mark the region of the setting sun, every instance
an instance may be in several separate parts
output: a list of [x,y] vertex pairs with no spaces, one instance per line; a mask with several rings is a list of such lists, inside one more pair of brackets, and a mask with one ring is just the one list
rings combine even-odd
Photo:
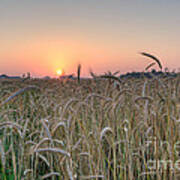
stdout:
[[61,76],[62,75],[62,71],[63,70],[59,69],[56,71],[57,75]]

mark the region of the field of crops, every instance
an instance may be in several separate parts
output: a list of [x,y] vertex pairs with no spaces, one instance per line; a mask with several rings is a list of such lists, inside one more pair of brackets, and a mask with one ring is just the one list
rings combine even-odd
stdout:
[[0,179],[4,180],[59,179],[73,180],[90,179],[125,180],[133,180],[142,179],[146,180],[165,179],[180,179],[180,76],[178,73],[177,77],[151,78],[130,78],[119,81],[115,78],[97,78],[78,81],[76,80],[64,80],[52,79],[48,80],[30,79],[25,81],[19,80],[0,80]]

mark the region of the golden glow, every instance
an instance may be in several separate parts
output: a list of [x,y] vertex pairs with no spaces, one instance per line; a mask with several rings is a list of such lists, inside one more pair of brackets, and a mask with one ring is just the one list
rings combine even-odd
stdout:
[[59,69],[56,71],[57,75],[61,76],[63,72],[61,71],[63,70]]

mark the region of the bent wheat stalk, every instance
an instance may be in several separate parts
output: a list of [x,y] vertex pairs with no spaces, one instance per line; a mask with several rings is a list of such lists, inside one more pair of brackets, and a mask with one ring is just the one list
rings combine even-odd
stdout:
[[150,64],[145,68],[146,71],[157,63],[154,62]]
[[60,176],[60,173],[56,172],[50,172],[52,173],[45,174],[45,175],[41,177],[41,179],[45,179],[49,178],[53,176]]
[[103,138],[107,132],[109,132],[113,134],[113,132],[112,128],[108,127],[105,127],[101,132],[100,136],[100,140],[101,142]]
[[142,52],[141,55],[148,57],[156,61],[157,65],[158,64],[160,69],[162,70],[162,66],[160,60],[158,59],[154,56],[148,53]]
[[5,104],[20,94],[21,94],[26,91],[33,89],[40,89],[36,86],[29,86],[27,87],[26,87],[22,89],[19,90],[9,97],[3,102],[2,101],[1,106]]
[[111,79],[115,80],[115,81],[119,82],[120,85],[122,82],[118,77],[111,75],[101,75],[100,78]]
[[70,153],[67,152],[61,149],[57,148],[41,148],[34,151],[35,152],[37,153],[38,151],[38,153],[43,152],[50,152],[59,153],[66,156],[70,157]]

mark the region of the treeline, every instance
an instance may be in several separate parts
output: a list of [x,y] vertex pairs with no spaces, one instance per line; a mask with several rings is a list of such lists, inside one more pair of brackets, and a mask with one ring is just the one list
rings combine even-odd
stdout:
[[157,71],[154,69],[150,72],[129,72],[125,74],[121,75],[120,74],[120,78],[142,78],[144,77],[148,78],[152,78],[154,76],[163,78],[166,77],[177,77],[178,75],[179,74],[174,72],[170,72],[164,71],[166,72],[161,71]]

